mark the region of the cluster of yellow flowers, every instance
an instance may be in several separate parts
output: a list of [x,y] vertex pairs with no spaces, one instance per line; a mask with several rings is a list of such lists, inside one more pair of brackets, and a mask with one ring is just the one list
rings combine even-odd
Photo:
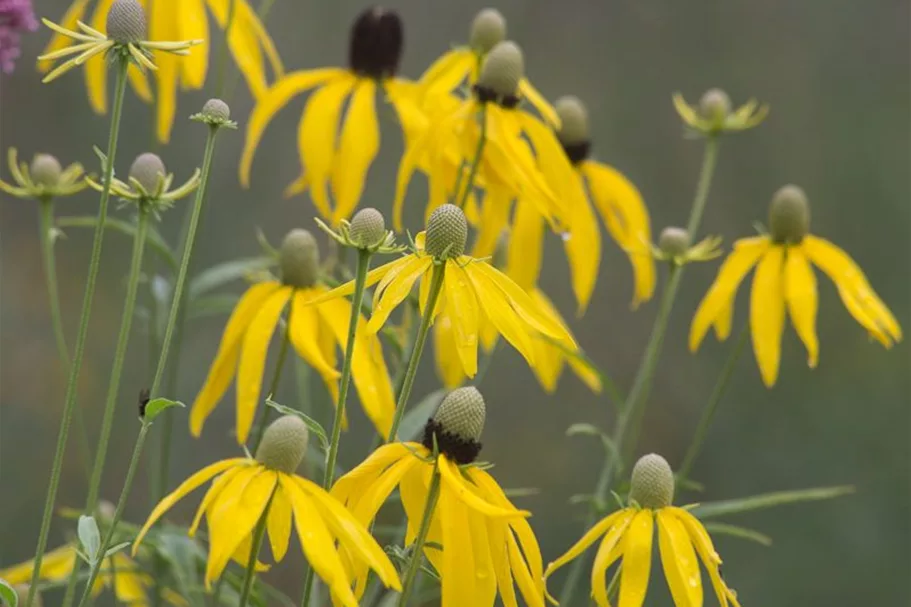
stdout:
[[[479,374],[479,349],[489,357],[501,337],[520,353],[549,393],[567,364],[594,392],[602,391],[603,376],[584,355],[562,316],[538,286],[547,231],[560,235],[569,266],[578,315],[587,312],[599,271],[602,241],[597,216],[632,264],[634,309],[656,293],[656,261],[666,261],[677,281],[681,265],[718,256],[716,238],[693,244],[707,189],[686,230],[667,228],[654,245],[648,212],[638,189],[618,171],[593,159],[588,115],[580,99],[565,96],[552,105],[526,78],[522,50],[506,37],[506,22],[495,9],[477,14],[467,43],[438,58],[416,83],[397,76],[404,31],[397,13],[373,7],[359,14],[350,33],[348,66],[285,73],[274,44],[246,0],[98,0],[89,24],[82,23],[89,1],[77,0],[64,17],[38,66],[47,72],[55,59],[76,55],[48,74],[48,80],[83,63],[92,108],[106,110],[105,54],[120,52],[131,87],[143,100],[153,98],[144,67],[155,74],[158,139],[167,141],[175,117],[178,88],[202,88],[207,80],[208,9],[227,34],[227,44],[255,99],[240,165],[240,182],[249,184],[254,156],[270,120],[296,95],[311,91],[297,131],[302,173],[287,193],[309,192],[326,233],[358,254],[355,278],[341,285],[323,271],[314,235],[302,229],[289,231],[278,251],[279,276],[253,283],[236,304],[189,416],[190,433],[196,437],[233,382],[236,386],[236,441],[253,453],[213,463],[192,475],[157,505],[133,541],[133,559],[161,517],[187,494],[211,481],[188,532],[191,537],[207,519],[206,589],[218,583],[232,559],[247,569],[241,603],[245,605],[255,572],[269,567],[258,560],[266,536],[275,562],[284,559],[295,528],[304,556],[329,589],[333,604],[357,607],[370,586],[370,570],[387,587],[400,592],[399,606],[409,602],[424,555],[439,580],[443,607],[527,604],[542,607],[549,597],[545,580],[603,536],[591,571],[591,596],[600,607],[644,605],[656,533],[665,578],[677,607],[702,606],[701,560],[720,606],[740,604],[721,576],[719,557],[704,526],[688,509],[673,506],[675,475],[663,457],[648,454],[632,465],[630,491],[621,508],[605,516],[562,556],[545,566],[527,511],[518,509],[479,459],[487,406],[479,390],[463,384]],[[736,288],[755,265],[749,321],[760,378],[771,388],[778,376],[786,309],[814,368],[818,362],[816,265],[833,280],[849,313],[886,348],[903,337],[898,323],[849,256],[833,244],[809,233],[808,199],[797,186],[785,186],[773,196],[767,233],[737,241],[692,319],[689,346],[696,350],[711,326],[720,340],[730,336]],[[316,422],[290,412],[268,426],[266,408],[256,428],[270,341],[280,325],[285,333],[281,359],[267,395],[272,398],[288,346],[322,378],[337,410],[321,486],[297,474]],[[377,93],[396,110],[405,140],[391,209],[393,232],[387,231],[382,213],[360,206],[370,168],[380,149]],[[751,102],[734,111],[722,91],[709,91],[695,108],[676,95],[674,104],[688,128],[708,139],[759,125],[768,109]],[[201,186],[199,173],[174,191],[158,157],[136,164],[129,181],[85,179],[94,189],[161,208]],[[425,343],[432,328],[437,375],[449,391],[425,425],[420,441],[400,440],[399,429]],[[358,466],[335,480],[336,457],[350,381],[383,443]],[[81,166],[62,171],[45,157],[29,166],[9,158],[15,186],[0,182],[0,189],[12,195],[43,200],[82,189]],[[112,585],[119,600],[133,605],[149,605],[147,590],[159,582],[138,570],[134,560],[116,552],[95,563],[89,595]],[[380,509],[396,489],[405,515],[404,545],[413,547],[399,570],[371,533]],[[31,561],[0,572],[11,583],[69,578],[78,564],[75,547],[48,552],[38,568]],[[392,381],[381,338],[397,308],[405,308],[399,331],[415,335],[401,382]],[[424,230],[400,247],[406,194],[416,171],[430,183]],[[230,124],[226,104],[210,102],[202,120],[212,126]],[[369,270],[373,255],[403,253],[390,262]],[[162,597],[173,605],[190,604],[170,590]],[[615,583],[608,584],[605,573],[615,564]],[[364,303],[365,289],[373,288],[372,302]]]

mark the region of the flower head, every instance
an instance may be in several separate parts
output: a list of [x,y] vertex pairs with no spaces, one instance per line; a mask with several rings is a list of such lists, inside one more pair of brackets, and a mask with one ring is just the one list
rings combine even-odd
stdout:
[[211,98],[203,106],[202,110],[198,113],[191,115],[190,119],[199,122],[210,125],[210,127],[217,128],[225,127],[231,129],[237,129],[237,122],[230,120],[230,108],[227,103],[218,98]]
[[194,535],[203,517],[207,519],[210,546],[205,579],[207,588],[219,577],[230,559],[235,555],[245,562],[252,548],[254,528],[261,517],[266,516],[266,528],[273,557],[277,561],[282,560],[287,552],[293,521],[305,556],[318,575],[327,583],[334,598],[347,607],[358,607],[351,590],[351,578],[343,567],[339,552],[344,551],[345,558],[375,571],[385,585],[400,589],[397,573],[388,558],[363,525],[334,498],[319,486],[294,474],[306,452],[307,426],[296,416],[286,416],[274,421],[266,431],[255,458],[235,458],[217,462],[194,474],[157,505],[137,537],[133,547],[134,555],[151,526],[178,501],[210,479],[214,479],[199,507],[189,533]]
[[18,198],[39,200],[54,197],[68,196],[79,192],[87,187],[82,166],[77,163],[71,164],[64,169],[54,156],[47,154],[36,154],[30,164],[18,161],[18,151],[14,148],[8,148],[8,164],[13,184],[0,180],[0,190]]
[[767,116],[769,109],[767,104],[760,105],[754,98],[733,111],[729,96],[723,90],[715,88],[705,92],[696,107],[688,105],[680,93],[674,93],[673,102],[676,110],[683,121],[692,132],[703,135],[716,135],[720,133],[742,131],[758,126]]
[[769,234],[738,240],[732,252],[722,265],[713,284],[699,305],[690,328],[689,346],[695,352],[711,325],[720,340],[726,339],[730,333],[734,301],[739,284],[750,270],[756,266],[752,287],[750,307],[750,326],[754,352],[764,382],[769,388],[777,381],[786,309],[798,335],[807,349],[809,367],[816,367],[819,349],[816,325],[818,298],[816,279],[810,264],[816,265],[833,281],[847,310],[869,334],[887,348],[902,338],[901,326],[869,284],[863,272],[848,254],[832,243],[809,233],[809,207],[805,194],[797,186],[785,186],[776,193],[771,204]]
[[721,255],[720,247],[721,237],[708,237],[692,246],[689,233],[685,229],[674,226],[670,226],[663,229],[659,236],[657,246],[651,245],[652,255],[657,259],[665,261],[678,266],[693,262],[711,260]]
[[[200,170],[196,169],[189,179],[182,185],[171,190],[174,175],[166,171],[164,164],[160,157],[153,153],[143,153],[136,158],[131,166],[126,182],[113,178],[110,191],[125,201],[135,203],[140,207],[155,213],[168,209],[178,200],[187,196],[197,188],[200,182]],[[99,192],[104,190],[104,185],[87,176],[86,183]],[[108,160],[99,153],[103,164]]]
[[[236,436],[241,444],[247,439],[260,399],[268,346],[283,311],[288,308],[287,332],[293,349],[321,376],[336,403],[340,373],[336,370],[337,349],[346,347],[351,309],[349,301],[339,298],[326,299],[315,305],[309,305],[311,301],[326,294],[328,289],[320,283],[318,250],[315,238],[306,230],[292,230],[284,239],[280,252],[281,280],[269,280],[253,285],[243,294],[228,321],[217,353],[204,384],[196,398],[190,413],[190,430],[198,437],[206,420],[236,377]],[[394,412],[393,390],[378,338],[365,329],[366,322],[358,322],[352,361],[354,384],[365,412],[382,435],[388,433]]]
[[377,209],[367,207],[359,210],[350,221],[345,219],[341,220],[337,231],[331,228],[318,218],[315,219],[319,227],[339,244],[372,253],[397,253],[402,251],[406,248],[396,244],[394,231],[386,230],[384,217]]
[[672,471],[664,458],[654,453],[641,458],[633,468],[630,492],[630,505],[609,515],[594,526],[562,556],[547,566],[545,578],[583,553],[590,545],[603,536],[591,573],[591,594],[599,607],[609,607],[606,573],[614,563],[619,563],[619,607],[641,607],[646,597],[653,553],[653,537],[657,526],[659,550],[663,571],[676,607],[687,607],[703,604],[703,589],[699,566],[700,559],[708,574],[720,607],[740,607],[736,594],[728,588],[720,573],[721,560],[701,522],[685,509],[672,506],[674,479]]
[[[493,477],[475,461],[481,449],[480,436],[485,420],[484,397],[472,386],[449,392],[426,425],[422,443],[391,443],[379,448],[358,466],[336,481],[331,493],[345,504],[362,525],[369,525],[394,488],[398,487],[407,520],[406,544],[413,544],[420,527],[432,483],[439,483],[439,496],[430,523],[424,554],[440,575],[442,588],[441,607],[492,607],[498,593],[505,607],[517,607],[515,584],[528,606],[543,607],[543,563],[536,538],[526,518],[530,513],[515,508]],[[355,595],[362,596],[366,581],[366,568],[346,558],[355,583]]]
[[37,29],[37,23],[32,6],[31,0],[0,0],[0,71],[11,73],[15,66],[15,60],[20,56],[19,37],[21,31],[33,31]]
[[383,91],[404,125],[412,122],[417,111],[411,99],[411,84],[397,77],[404,33],[400,17],[393,11],[372,7],[364,10],[353,23],[349,38],[348,68],[323,68],[290,73],[281,78],[258,99],[247,126],[245,145],[240,167],[241,182],[245,187],[249,185],[252,162],[261,138],[270,121],[293,97],[314,88],[319,88],[310,97],[302,114],[298,134],[298,142],[302,173],[299,179],[288,187],[286,195],[296,195],[308,190],[319,214],[334,227],[353,214],[363,193],[368,171],[380,147],[380,133],[375,104],[377,90]]

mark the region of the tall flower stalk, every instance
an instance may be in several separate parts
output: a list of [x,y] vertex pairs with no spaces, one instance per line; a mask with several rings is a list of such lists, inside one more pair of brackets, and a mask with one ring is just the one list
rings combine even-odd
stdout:
[[397,605],[401,607],[406,607],[412,593],[423,556],[423,551],[440,494],[440,473],[436,465],[433,471],[430,485],[424,507],[421,523],[411,551],[411,557],[403,581],[403,587]]

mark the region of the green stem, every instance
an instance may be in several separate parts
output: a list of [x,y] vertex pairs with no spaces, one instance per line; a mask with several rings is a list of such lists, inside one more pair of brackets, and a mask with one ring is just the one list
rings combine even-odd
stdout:
[[746,325],[741,331],[734,346],[729,355],[724,365],[696,428],[693,440],[687,451],[677,474],[679,479],[687,479],[697,456],[700,451],[709,427],[728,386],[734,370],[747,342],[748,334]]
[[456,187],[456,194],[459,208],[464,209],[471,192],[478,173],[481,161],[487,138],[487,125],[486,104],[484,104],[480,111],[480,116],[481,128],[479,138],[463,193],[459,196],[458,188],[460,187],[461,175],[461,170]]
[[423,555],[423,548],[430,529],[432,519],[439,495],[440,489],[440,472],[435,469],[433,473],[425,505],[421,524],[411,552],[411,557],[407,570],[403,579],[402,592],[397,603],[398,607],[405,607],[411,595]]
[[402,383],[402,387],[398,396],[395,413],[387,440],[388,443],[397,440],[397,432],[411,393],[417,370],[433,317],[433,313],[443,284],[446,263],[442,262],[434,264],[428,298],[420,326]]
[[[632,388],[618,417],[612,439],[617,449],[608,453],[598,479],[592,501],[593,507],[586,520],[585,529],[590,528],[596,521],[599,514],[597,508],[599,504],[603,504],[612,485],[615,475],[622,467],[622,461],[617,461],[616,454],[620,454],[621,458],[628,458],[635,446],[651,387],[652,380],[662,349],[664,335],[683,272],[683,266],[672,265],[669,277],[663,293],[658,313]],[[692,239],[699,229],[717,160],[718,139],[713,136],[708,138],[696,190],[686,229]],[[573,561],[560,596],[559,604],[568,605],[580,583],[581,574],[587,560],[583,555]]]
[[[88,494],[84,512],[86,516],[94,515],[97,504],[99,491],[109,443],[127,348],[134,316],[146,237],[148,230],[149,215],[146,209],[140,208],[137,228],[134,240],[127,290],[114,356],[104,408],[96,455],[89,483]],[[62,605],[68,607],[72,604],[80,564],[78,559],[69,577],[67,590]]]
[[112,179],[124,98],[128,60],[122,57],[117,67],[115,93],[107,151],[107,159],[98,213],[98,221],[94,235],[91,256],[72,365],[69,374],[62,417],[44,510],[34,562],[34,566],[25,607],[32,607],[37,592],[42,562],[47,543],[57,492],[59,486],[64,454],[77,396],[77,385],[83,359],[89,321],[100,263],[105,223],[110,196]]
[[143,419],[140,431],[133,450],[122,491],[118,500],[113,517],[101,543],[95,562],[90,571],[83,594],[77,607],[84,607],[90,599],[92,590],[104,560],[102,557],[110,546],[112,538],[121,519],[141,457],[142,452],[148,432],[152,424]]
[[[256,527],[249,557],[246,568],[246,572],[238,605],[240,607],[246,607],[253,585],[255,577],[256,563],[263,541],[265,534],[267,517],[269,506],[268,504],[260,519]],[[271,505],[271,497],[269,502]]]
[[[280,349],[279,354],[267,394],[269,399],[273,399],[278,388],[282,372],[289,348],[290,340],[291,307],[289,306],[288,318],[285,324],[285,329]],[[256,430],[252,444],[252,448],[251,453],[256,454],[268,424],[272,409],[267,406],[263,408],[260,422]]]

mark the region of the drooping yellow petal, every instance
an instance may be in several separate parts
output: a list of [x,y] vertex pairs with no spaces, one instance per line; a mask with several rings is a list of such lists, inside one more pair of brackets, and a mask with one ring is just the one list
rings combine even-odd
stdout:
[[373,80],[361,80],[354,89],[345,118],[341,134],[338,153],[332,168],[333,185],[336,207],[333,216],[333,224],[337,225],[343,219],[349,218],[354,212],[364,190],[369,169],[379,149],[380,143],[380,132],[375,107],[376,85]]
[[[189,55],[183,58],[180,63],[180,69],[181,83],[183,87],[195,89],[202,88],[205,83],[208,66],[209,44],[210,38],[205,4],[203,0],[184,0],[180,6],[180,17],[177,23],[181,34],[173,40],[198,40],[202,41]],[[232,30],[239,24],[235,23],[232,27]]]
[[601,252],[601,237],[594,212],[587,198],[580,177],[574,171],[562,177],[565,181],[565,194],[567,198],[569,231],[564,237],[564,245],[571,269],[573,290],[578,305],[576,314],[581,315],[585,312],[595,287],[600,266]]
[[199,505],[191,525],[188,530],[188,535],[191,537],[195,536],[203,516],[208,513],[211,506],[216,503],[223,490],[233,479],[237,475],[250,470],[250,466],[237,466],[229,469],[214,479]]
[[466,376],[460,359],[456,342],[454,321],[446,309],[440,304],[444,302],[439,302],[437,308],[439,312],[433,325],[435,362],[438,375],[447,389],[453,389],[459,386]]
[[[107,61],[105,56],[100,55],[92,58],[85,62],[85,72],[86,86],[91,107],[97,114],[105,114],[107,107]],[[99,0],[89,25],[97,30],[106,31],[106,17],[114,0]],[[76,26],[75,19],[72,25]]]
[[511,206],[512,198],[505,188],[492,187],[486,190],[481,205],[481,215],[476,239],[472,248],[472,256],[476,258],[490,257],[494,254],[503,232],[508,225],[509,213]]
[[[405,545],[411,545],[415,541],[423,516],[434,470],[432,465],[414,465],[409,470],[400,480],[399,491],[407,522]],[[424,554],[438,572],[443,570],[443,562],[441,550],[430,546],[432,544],[443,545],[440,511],[436,510],[432,518],[425,546]]]
[[[60,26],[66,29],[73,30],[77,30],[77,21],[84,21],[84,16],[89,0],[75,0],[67,10],[59,22]],[[50,41],[39,56],[43,56],[70,46],[73,42],[70,38],[59,33],[55,32]],[[38,71],[43,74],[49,71],[54,63],[46,61],[38,61],[37,66]]]
[[366,488],[374,484],[385,471],[392,465],[403,458],[412,456],[407,448],[414,443],[405,443],[393,442],[381,446],[375,450],[362,462],[356,467],[336,480],[331,490],[331,494],[343,504],[350,505],[352,500],[357,501],[364,492]]
[[[468,521],[469,512],[466,504],[455,496],[453,487],[444,482],[440,488],[437,510],[441,525],[443,545],[441,580],[441,607],[456,607],[482,604],[477,599],[477,590],[475,584],[475,562]],[[441,461],[446,458],[440,456]]]
[[470,76],[473,68],[478,61],[474,52],[468,47],[457,47],[448,51],[434,61],[420,77],[418,84],[426,103],[431,103],[441,95],[445,95],[451,93]]
[[205,382],[192,406],[189,419],[191,433],[198,437],[207,418],[227,389],[236,370],[242,339],[248,327],[264,302],[282,286],[276,282],[267,282],[254,285],[241,297],[226,325],[217,354],[211,366]]
[[245,187],[249,187],[249,175],[254,155],[265,128],[274,116],[279,111],[289,102],[291,98],[307,90],[328,81],[343,78],[348,74],[347,70],[335,68],[321,69],[295,72],[287,75],[275,83],[258,100],[250,116],[247,127],[243,153],[239,169],[241,184]]
[[236,385],[237,398],[236,423],[236,437],[240,445],[246,443],[260,399],[263,376],[269,344],[281,314],[293,291],[292,287],[282,287],[262,303],[258,313],[251,321],[243,339],[237,372]]
[[676,607],[701,607],[703,603],[703,591],[698,562],[693,545],[683,524],[673,515],[673,511],[666,509],[660,509],[657,514],[659,544],[662,567]]
[[127,71],[128,80],[138,97],[145,102],[151,102],[153,98],[151,88],[147,77],[140,67],[135,64],[131,64]]
[[195,473],[181,484],[177,489],[161,500],[153,510],[146,522],[138,534],[133,544],[132,554],[135,555],[141,542],[145,535],[154,523],[179,500],[216,475],[234,466],[244,465],[248,460],[244,458],[233,458],[214,463]]
[[406,138],[405,150],[399,163],[396,175],[396,188],[393,203],[393,226],[396,231],[403,231],[402,215],[404,208],[404,202],[411,179],[422,157],[433,140],[433,133],[430,129],[425,127],[421,133]]
[[118,553],[107,559],[102,567],[106,570],[112,570],[114,574],[103,574],[105,582],[113,587],[114,593],[118,601],[124,604],[134,606],[144,606],[148,604],[147,588],[153,584],[153,580],[148,576],[139,572],[138,564],[122,553]]
[[[368,272],[365,281],[365,288],[368,288],[375,284],[385,277],[389,272],[398,269],[412,259],[413,255],[405,255],[396,260],[387,263]],[[351,295],[354,291],[355,281],[353,280],[306,301],[310,305],[317,304],[337,298]]]
[[497,588],[504,607],[518,607],[507,545],[508,524],[501,520],[495,519],[487,519],[487,526],[491,557],[497,579]]
[[475,567],[472,585],[475,587],[476,605],[493,605],[497,591],[497,579],[492,558],[491,545],[486,523],[488,519],[478,513],[467,510],[467,516],[469,541],[472,546]]
[[537,110],[548,124],[555,129],[559,129],[561,122],[557,112],[541,93],[535,88],[527,78],[522,78],[519,83],[519,91],[520,95],[530,102],[533,107]]
[[448,261],[444,284],[447,304],[454,327],[454,343],[465,374],[470,378],[474,377],[477,372],[477,359],[479,316],[478,303],[470,280],[464,270],[456,262]]
[[687,511],[682,508],[672,507],[668,509],[673,517],[682,523],[696,551],[707,570],[720,607],[728,607],[729,599],[736,607],[740,607],[737,600],[726,586],[720,575],[719,568],[722,561],[715,550],[709,535],[700,521]]
[[520,592],[530,606],[539,607],[543,606],[543,595],[544,593],[539,580],[533,579],[526,565],[515,539],[511,534],[507,534],[507,549],[510,561],[510,565],[516,584],[519,588]]
[[817,365],[819,346],[816,331],[816,319],[818,304],[817,284],[815,276],[806,257],[799,246],[791,246],[787,248],[784,272],[784,295],[792,322],[796,331],[806,347],[808,354],[808,364],[812,369]]
[[[255,12],[246,0],[207,0],[210,9],[220,28],[225,29],[230,9],[230,3],[234,3],[234,17],[228,36],[228,48],[255,99],[263,95],[267,88],[267,80],[261,46],[265,47],[275,69],[277,57],[271,42]],[[280,62],[277,67],[281,70]]]
[[482,324],[481,336],[482,342],[492,341],[489,326],[495,327],[494,336],[498,332],[525,358],[530,367],[534,367],[536,363],[535,356],[536,351],[533,340],[528,328],[513,310],[508,301],[497,287],[486,275],[475,271],[475,266],[480,266],[484,263],[478,262],[470,265],[465,268],[475,290],[478,301],[484,313],[484,320]]
[[628,528],[636,515],[634,510],[625,510],[623,516],[618,518],[615,524],[608,530],[603,539],[596,554],[591,573],[591,590],[592,596],[599,607],[610,607],[607,592],[607,586],[606,573],[609,567],[622,555],[625,544],[623,540]]
[[286,554],[292,529],[292,518],[291,503],[284,486],[284,477],[279,475],[279,485],[275,490],[267,517],[267,528],[271,550],[275,561],[281,561]]
[[781,345],[785,313],[783,263],[784,259],[784,246],[774,245],[769,248],[759,262],[754,277],[751,291],[750,310],[750,327],[754,352],[764,384],[768,387],[773,386],[777,378],[780,363]]
[[392,282],[384,289],[378,302],[374,307],[372,315],[366,329],[371,333],[376,333],[385,323],[391,313],[409,294],[415,282],[429,271],[433,265],[433,259],[428,256],[420,257],[414,256],[407,266],[403,266],[400,272]]
[[652,556],[652,544],[654,528],[654,512],[649,509],[642,509],[634,516],[623,538],[623,558],[620,579],[619,607],[641,607],[644,601],[647,589]]
[[536,284],[540,273],[543,254],[544,221],[534,206],[526,200],[520,199],[516,204],[510,236],[506,265],[506,274],[524,290],[529,290]]
[[323,379],[327,383],[336,381],[340,376],[339,371],[324,357],[319,345],[320,332],[326,330],[320,321],[318,306],[310,306],[307,301],[320,294],[316,289],[296,290],[292,300],[290,316],[290,340],[296,351]]
[[515,507],[506,507],[494,505],[479,496],[475,487],[463,477],[460,469],[443,454],[438,459],[438,468],[440,472],[442,483],[447,486],[453,497],[463,502],[468,507],[489,517],[505,517],[509,518],[531,516],[528,511],[516,509]]
[[694,316],[689,332],[689,347],[692,352],[697,349],[709,328],[718,316],[727,313],[728,308],[732,307],[737,289],[744,277],[769,247],[770,243],[769,238],[761,236],[737,241],[734,249],[722,265],[714,282],[700,303]]
[[[57,581],[65,579],[70,575],[77,555],[74,547],[68,544],[44,553],[38,579],[50,581]],[[34,568],[34,558],[16,565],[0,570],[0,578],[13,585],[23,584],[30,581]]]
[[[184,59],[168,52],[157,52],[155,56],[155,64],[158,68],[155,72],[157,106],[156,133],[157,139],[164,144],[169,141],[177,104],[177,94],[178,80],[180,76],[180,62]],[[152,2],[149,13],[149,39],[154,40],[179,40],[180,28],[179,21],[182,17],[170,3],[160,1]]]

